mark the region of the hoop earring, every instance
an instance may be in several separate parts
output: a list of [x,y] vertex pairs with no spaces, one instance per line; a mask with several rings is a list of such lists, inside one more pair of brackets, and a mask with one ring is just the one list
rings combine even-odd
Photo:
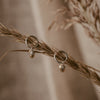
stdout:
[[[68,58],[68,56],[66,52],[64,51],[58,51],[58,52],[54,54],[54,59],[55,59],[58,64],[59,62],[59,68],[61,72],[64,72],[65,70],[65,65],[64,64]],[[65,59],[61,61],[57,59],[57,55],[58,53],[62,53],[65,57]]]
[[35,36],[31,35],[25,39],[25,43],[28,48],[30,48],[29,51],[29,55],[32,59],[35,55],[35,54],[34,50],[37,46],[38,48],[39,42],[38,40]]

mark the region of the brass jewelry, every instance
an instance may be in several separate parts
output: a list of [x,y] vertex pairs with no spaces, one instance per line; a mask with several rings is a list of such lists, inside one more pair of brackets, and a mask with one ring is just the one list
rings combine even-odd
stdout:
[[38,40],[35,36],[31,35],[25,39],[25,43],[28,48],[30,48],[29,53],[29,55],[32,59],[35,55],[35,54],[34,50],[37,46],[38,48],[39,42]]
[[[59,68],[61,72],[64,72],[65,70],[65,65],[64,64],[65,62],[68,58],[67,53],[64,51],[58,51],[58,52],[54,54],[54,58],[59,64]],[[63,59],[62,61],[57,58],[57,54],[59,53],[62,53],[65,57],[64,61]]]

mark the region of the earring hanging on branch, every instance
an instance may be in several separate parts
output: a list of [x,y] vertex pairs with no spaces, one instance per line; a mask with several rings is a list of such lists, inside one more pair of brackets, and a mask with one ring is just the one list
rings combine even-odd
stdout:
[[35,36],[31,35],[25,39],[25,43],[28,48],[30,48],[29,51],[29,55],[32,59],[35,55],[34,49],[37,47],[38,47],[39,42],[37,38]]
[[[66,52],[64,51],[58,51],[58,52],[54,54],[54,58],[59,64],[59,68],[61,72],[64,72],[65,70],[65,64],[64,64],[67,60],[68,57]],[[60,53],[65,56],[65,59],[63,60],[62,61],[57,58],[57,54]]]

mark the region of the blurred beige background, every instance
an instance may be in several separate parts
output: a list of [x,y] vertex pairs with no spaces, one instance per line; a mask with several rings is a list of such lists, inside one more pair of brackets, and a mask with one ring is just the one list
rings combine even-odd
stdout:
[[[58,64],[52,59],[48,57],[40,55],[36,55],[34,59],[30,59],[27,53],[10,53],[4,58],[2,62],[0,62],[0,100],[99,100],[98,97],[96,88],[94,88],[93,84],[88,80],[87,80],[80,76],[78,72],[74,71],[68,67],[65,72],[66,73],[60,73],[58,68]],[[80,61],[92,66],[96,66],[99,69],[100,62],[99,61],[100,55],[97,53],[99,53],[99,49],[92,40],[88,38],[86,34],[84,34],[84,30],[78,25],[74,26],[76,27],[71,28],[67,31],[62,30],[56,31],[53,29],[50,31],[47,30],[54,17],[55,11],[59,8],[61,8],[64,4],[62,0],[55,0],[52,2],[48,4],[47,0],[0,0],[0,22],[10,27],[14,27],[15,28],[19,31],[27,35],[32,34],[38,36],[40,40],[42,40],[48,43],[51,47],[55,47],[59,49],[68,51],[74,58]],[[13,39],[6,37],[0,37],[0,55],[1,55],[6,51],[12,49],[22,49],[26,48],[24,44],[16,43]]]

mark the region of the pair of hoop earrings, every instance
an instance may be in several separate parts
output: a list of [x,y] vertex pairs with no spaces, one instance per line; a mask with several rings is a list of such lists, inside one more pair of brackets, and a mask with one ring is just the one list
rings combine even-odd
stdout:
[[[54,54],[54,58],[57,62],[59,64],[59,68],[61,72],[64,72],[65,70],[65,62],[67,61],[68,57],[66,52],[64,51],[58,51],[58,52]],[[60,53],[64,55],[65,57],[64,61],[63,59],[62,61],[57,58],[57,54]]]
[[[29,50],[29,54],[32,59],[35,55],[35,53],[34,49],[36,49],[38,47],[39,43],[38,39],[34,36],[32,35],[31,35],[25,39],[25,43],[28,48],[31,48]],[[65,63],[68,58],[67,53],[64,51],[58,51],[58,52],[54,54],[54,58],[59,64],[59,68],[61,72],[64,72],[65,70]],[[64,60],[60,60],[57,58],[57,54],[59,53],[65,56],[65,59]]]
[[25,39],[25,43],[28,48],[30,48],[29,51],[29,55],[32,59],[35,55],[35,51],[34,50],[37,46],[38,48],[39,42],[38,40],[35,36],[31,35]]

